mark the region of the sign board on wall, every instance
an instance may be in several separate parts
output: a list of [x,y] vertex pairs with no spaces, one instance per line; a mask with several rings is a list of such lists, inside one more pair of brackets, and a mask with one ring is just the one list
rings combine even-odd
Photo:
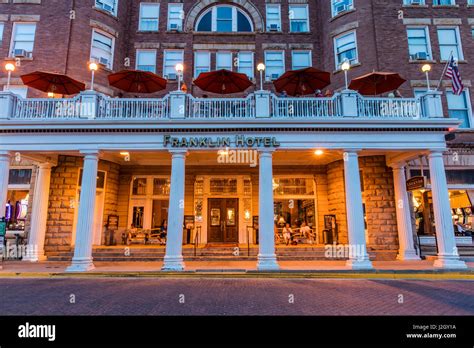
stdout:
[[407,191],[412,191],[426,188],[426,177],[424,176],[416,176],[411,178],[406,181],[406,187]]

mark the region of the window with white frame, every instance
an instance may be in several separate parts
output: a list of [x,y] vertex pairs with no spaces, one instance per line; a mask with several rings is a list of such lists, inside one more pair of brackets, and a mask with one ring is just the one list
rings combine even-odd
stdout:
[[433,0],[433,5],[438,6],[452,6],[456,5],[455,0]]
[[460,95],[456,95],[451,91],[446,91],[446,95],[448,108],[448,114],[450,118],[454,118],[458,119],[462,122],[459,128],[470,128],[472,123],[471,122],[471,117],[472,111],[470,106],[471,104],[469,98],[468,91],[464,90]]
[[331,0],[332,14],[333,17],[336,16],[341,13],[352,10],[354,7],[353,0]]
[[160,7],[159,3],[140,3],[140,8],[139,31],[159,31],[159,13]]
[[308,9],[308,5],[290,5],[289,8],[290,30],[290,32],[309,32],[309,22]]
[[284,72],[285,68],[284,59],[284,51],[265,51],[265,67],[266,65],[265,74],[265,80],[272,80],[276,79],[281,76]]
[[117,15],[117,12],[118,0],[96,0],[95,3],[95,7],[99,8],[115,16]]
[[352,64],[358,63],[358,55],[357,48],[356,35],[355,31],[351,31],[353,32],[346,33],[336,37],[334,39],[335,59],[336,69],[339,69],[342,63],[347,60]]
[[410,60],[426,60],[432,59],[431,48],[428,30],[428,27],[408,27],[407,32],[408,48],[409,52]]
[[179,3],[169,3],[168,6],[168,30],[174,30],[181,31],[182,29],[182,24],[184,16],[183,8],[183,4]]
[[281,9],[280,4],[267,4],[266,7],[266,30],[269,31],[281,31]]
[[[8,89],[8,92],[9,91],[18,95],[23,98],[27,98],[28,88],[27,86],[21,85],[10,85]],[[6,91],[7,90],[7,86],[5,84],[4,86],[4,91]]]
[[184,58],[184,51],[182,50],[165,50],[164,53],[164,62],[163,75],[167,78],[172,80],[177,78],[177,73],[175,68],[177,64],[183,64]]
[[0,45],[4,44],[3,43],[3,37],[4,27],[4,23],[2,22],[0,22]]
[[208,72],[211,70],[210,65],[210,52],[208,51],[196,51],[194,55],[194,77],[198,77],[200,73],[203,73]]
[[237,71],[240,73],[245,73],[251,80],[254,76],[254,57],[253,52],[245,52],[241,51],[243,52],[239,52],[237,57],[238,59],[238,64]]
[[34,47],[35,36],[36,28],[36,23],[18,23],[18,22],[13,25],[12,43],[11,48],[11,56],[18,56],[25,55],[30,56],[33,51]]
[[206,11],[198,18],[196,26],[196,31],[201,32],[211,31],[214,32],[253,32],[253,27],[249,16],[240,9],[235,6],[223,5],[216,5]]
[[292,51],[292,70],[296,70],[305,68],[310,67],[312,66],[311,51]]
[[463,55],[458,27],[439,27],[437,31],[440,50],[440,60],[448,60],[452,53],[455,59],[459,60],[463,60]]
[[104,32],[100,32],[94,28],[92,36],[92,42],[91,49],[90,60],[97,62],[105,66],[106,68],[111,69],[113,68],[114,44],[114,38],[110,35]]
[[140,49],[136,51],[136,69],[138,70],[147,71],[151,72],[156,73],[156,60],[157,54],[156,50],[152,50]]
[[232,71],[232,53],[230,52],[217,52],[216,55],[216,70],[224,69]]
[[403,0],[403,4],[407,6],[424,5],[425,5],[425,0]]

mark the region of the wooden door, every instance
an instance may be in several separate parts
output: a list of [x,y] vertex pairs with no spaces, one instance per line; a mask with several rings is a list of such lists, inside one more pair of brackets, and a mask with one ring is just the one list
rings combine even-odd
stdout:
[[225,199],[208,199],[208,243],[238,243],[238,198]]

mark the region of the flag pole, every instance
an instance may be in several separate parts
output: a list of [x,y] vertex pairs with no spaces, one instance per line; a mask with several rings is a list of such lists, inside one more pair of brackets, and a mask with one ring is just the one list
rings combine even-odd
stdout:
[[437,92],[441,86],[442,80],[446,72],[448,66],[453,56],[453,51],[451,51],[448,59],[445,65],[442,73],[437,86],[436,89]]

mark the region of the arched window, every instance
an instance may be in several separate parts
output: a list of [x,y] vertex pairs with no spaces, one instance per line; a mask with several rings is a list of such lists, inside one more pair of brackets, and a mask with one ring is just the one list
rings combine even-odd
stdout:
[[211,8],[204,12],[197,20],[196,31],[201,32],[209,31],[210,32],[253,32],[253,27],[250,18],[241,10],[234,6],[223,5],[219,5]]

